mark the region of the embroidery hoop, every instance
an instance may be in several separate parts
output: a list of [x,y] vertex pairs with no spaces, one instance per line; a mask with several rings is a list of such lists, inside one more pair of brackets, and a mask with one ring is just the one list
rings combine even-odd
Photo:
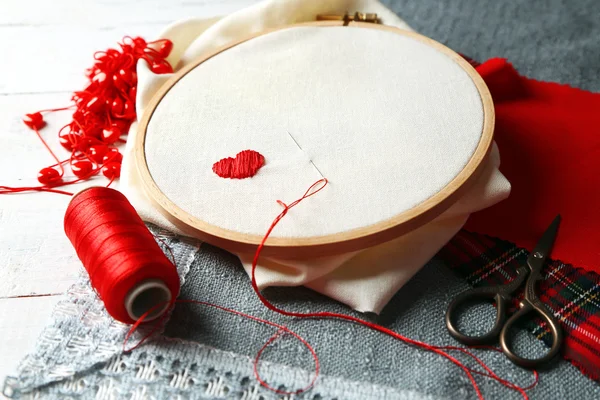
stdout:
[[240,44],[265,35],[282,30],[297,27],[338,27],[343,26],[347,29],[359,28],[384,30],[409,37],[436,49],[454,61],[466,72],[478,91],[483,111],[483,127],[478,145],[465,166],[447,185],[423,202],[384,221],[335,234],[309,237],[270,237],[263,250],[264,255],[277,256],[287,258],[305,258],[308,253],[312,257],[345,253],[371,247],[396,238],[431,221],[447,209],[466,192],[479,175],[485,165],[484,161],[489,153],[493,139],[494,111],[492,99],[485,83],[469,63],[456,53],[438,42],[416,33],[388,26],[362,22],[326,21],[317,21],[270,29],[244,38],[225,45],[214,51],[203,55],[180,70],[160,88],[149,104],[140,121],[138,134],[134,143],[135,159],[144,189],[149,197],[161,210],[168,219],[182,230],[209,243],[237,253],[252,253],[262,239],[263,235],[242,233],[208,223],[201,218],[187,212],[166,196],[150,174],[145,151],[147,129],[154,113],[164,96],[186,75],[204,62]]

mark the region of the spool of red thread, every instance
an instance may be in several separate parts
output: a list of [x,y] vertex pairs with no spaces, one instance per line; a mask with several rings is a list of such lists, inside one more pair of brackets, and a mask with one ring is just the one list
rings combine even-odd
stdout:
[[152,321],[167,311],[179,292],[180,283],[176,268],[159,247],[154,238],[125,196],[116,190],[104,187],[91,187],[74,195],[67,209],[64,220],[65,233],[72,243],[90,278],[91,283],[104,303],[109,314],[118,321],[131,324],[150,311],[143,321]]

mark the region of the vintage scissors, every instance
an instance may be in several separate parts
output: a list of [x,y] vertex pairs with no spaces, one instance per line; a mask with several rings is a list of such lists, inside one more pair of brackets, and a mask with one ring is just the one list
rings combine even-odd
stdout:
[[[558,214],[544,233],[527,260],[527,264],[517,268],[517,277],[507,284],[497,286],[476,288],[463,292],[454,298],[448,308],[446,315],[446,325],[451,335],[460,342],[467,345],[478,345],[494,343],[498,338],[503,352],[513,363],[526,368],[533,368],[549,361],[556,356],[560,349],[563,339],[563,334],[560,324],[549,309],[541,302],[536,293],[536,284],[542,278],[541,271],[554,243],[561,218]],[[512,326],[527,314],[541,316],[551,330],[552,340],[551,350],[541,358],[531,359],[521,357],[513,352],[509,335]],[[496,305],[496,319],[494,325],[490,331],[480,336],[469,336],[460,332],[455,325],[456,310],[462,305],[477,303],[481,300],[493,300]],[[522,285],[526,278],[524,297],[520,304],[520,309],[507,320],[507,309],[511,302],[513,293]]]

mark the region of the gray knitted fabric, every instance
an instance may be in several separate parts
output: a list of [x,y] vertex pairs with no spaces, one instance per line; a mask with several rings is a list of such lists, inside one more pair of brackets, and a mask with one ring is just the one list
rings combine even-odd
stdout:
[[[254,377],[252,359],[265,341],[274,333],[274,329],[225,312],[201,305],[178,304],[173,312],[163,335],[128,354],[122,352],[123,337],[128,328],[112,320],[105,312],[99,299],[93,293],[84,277],[55,311],[55,323],[44,332],[34,353],[26,358],[21,366],[19,379],[6,382],[5,394],[18,398],[63,398],[68,395],[83,398],[180,398],[291,399],[420,399],[475,398],[475,394],[465,375],[455,366],[438,355],[405,344],[352,323],[329,320],[294,320],[272,313],[263,306],[251,289],[248,278],[235,257],[224,251],[204,244],[199,252],[194,244],[167,235],[167,243],[174,252],[180,272],[188,270],[180,299],[200,299],[284,324],[304,337],[316,348],[322,367],[317,386],[307,393],[291,397],[277,395],[259,386]],[[433,260],[396,295],[385,309],[378,322],[408,337],[438,345],[455,344],[446,331],[443,321],[445,308],[452,297],[468,287],[437,260]],[[304,387],[310,380],[314,367],[308,352],[298,341],[284,336],[267,350],[260,366],[261,375],[273,386],[290,392]],[[540,385],[530,392],[532,398],[600,398],[600,386],[585,377],[568,362],[561,360],[542,373]],[[346,307],[304,288],[267,289],[266,295],[282,308],[298,311],[324,310],[354,314]],[[512,365],[503,355],[478,349],[477,354],[502,377],[525,386],[532,380],[532,374]],[[516,393],[488,379],[477,378],[485,398],[520,398]],[[484,310],[475,310],[464,323],[475,329],[486,321]],[[455,354],[469,365],[474,366],[472,361]]]
[[562,83],[594,92],[600,91],[600,1],[594,0],[381,0],[392,10],[402,17],[413,29],[479,61],[495,57],[507,58],[521,74],[535,79]]
[[[258,385],[253,374],[253,358],[242,354],[252,352],[253,341],[249,341],[241,355],[192,341],[158,335],[152,340],[132,352],[123,352],[123,343],[130,326],[116,322],[107,314],[101,301],[90,286],[86,275],[82,274],[79,282],[70,289],[64,299],[55,307],[53,324],[44,330],[33,353],[27,356],[20,365],[18,378],[7,378],[3,390],[5,396],[15,398],[61,398],[69,397],[107,399],[123,398],[134,399],[179,397],[195,399],[232,398],[251,400],[284,398]],[[248,288],[248,278],[238,264],[231,271],[232,256],[224,251],[207,246],[200,253],[197,242],[179,238],[166,231],[151,227],[160,245],[171,250],[183,285],[180,298],[194,298],[199,284],[212,291],[216,296],[203,296],[205,300],[223,305],[227,303],[222,297],[230,295],[214,284],[216,275],[225,281],[229,280],[226,275]],[[411,389],[389,387],[322,374],[319,378],[318,389],[296,398],[325,399],[428,399],[432,397]],[[296,390],[310,382],[313,371],[284,364],[265,361],[261,363],[261,376],[283,390]],[[221,314],[229,324],[219,333],[232,332],[247,324],[240,332],[253,332],[252,322],[227,314]],[[172,317],[166,329],[176,332],[189,322]],[[136,332],[129,342],[128,348],[146,335],[152,327]],[[246,298],[240,296],[230,307],[246,312]],[[204,318],[193,310],[188,316],[181,305],[175,309],[187,319]],[[267,340],[273,333],[266,330],[266,336],[260,340]],[[186,283],[186,275],[193,277],[193,282]],[[189,275],[190,266],[195,272]],[[285,336],[280,342],[286,345]]]
[[[360,326],[340,321],[288,319],[267,311],[249,287],[249,280],[236,258],[221,250],[205,245],[199,250],[195,243],[155,230],[173,250],[183,284],[180,298],[203,300],[286,324],[307,339],[317,350],[322,366],[321,374],[315,388],[303,395],[283,397],[268,391],[257,384],[252,371],[252,359],[264,342],[274,333],[273,329],[227,313],[200,305],[177,305],[162,335],[128,354],[122,353],[122,343],[128,327],[115,322],[108,316],[84,275],[59,304],[54,313],[54,321],[41,336],[34,351],[21,364],[18,378],[7,379],[4,394],[19,398],[229,398],[249,400],[284,398],[291,399],[435,399],[476,398],[471,385],[460,369],[438,355],[404,344]],[[522,0],[500,1],[462,0],[383,0],[418,31],[478,60],[499,56],[508,58],[522,74],[538,79],[560,82],[592,91],[600,90],[598,75],[600,67],[600,0]],[[439,345],[454,344],[443,325],[443,315],[450,298],[466,288],[466,284],[449,272],[439,260],[433,260],[396,295],[378,318],[378,322],[408,337]],[[309,383],[314,366],[307,350],[291,338],[284,336],[266,350],[260,369],[262,377],[274,386],[294,390]],[[539,386],[528,393],[532,399],[600,399],[600,385],[586,378],[568,362],[561,360],[541,373]],[[267,289],[266,295],[279,306],[294,311],[329,311],[353,313],[344,306],[304,288]],[[520,369],[495,352],[477,351],[478,355],[502,377],[522,385],[529,383],[532,375]],[[477,377],[485,398],[520,398],[517,393],[491,380]],[[485,323],[486,310],[476,309],[461,323],[471,330],[479,331]],[[529,337],[532,351],[541,350],[540,343]],[[138,332],[131,342],[138,340],[145,332]]]

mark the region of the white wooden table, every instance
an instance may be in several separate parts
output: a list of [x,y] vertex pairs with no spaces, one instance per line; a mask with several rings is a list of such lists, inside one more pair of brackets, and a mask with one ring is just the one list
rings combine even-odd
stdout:
[[[168,24],[181,18],[224,15],[257,1],[255,0],[0,0],[0,185],[17,186],[37,185],[36,175],[39,169],[52,164],[52,160],[35,135],[20,121],[25,113],[67,105],[72,91],[82,89],[85,83],[84,70],[92,64],[94,51],[113,47],[126,35],[154,38]],[[74,282],[81,267],[72,247],[64,234],[62,221],[69,197],[57,194],[31,193],[0,196],[0,387],[6,375],[14,374],[19,361],[33,346],[42,328],[48,324],[51,312],[61,295]],[[41,132],[61,155],[68,154],[58,145],[57,128],[68,122],[69,114],[65,112],[47,117],[48,126]],[[105,179],[97,178],[93,183],[106,183]]]

